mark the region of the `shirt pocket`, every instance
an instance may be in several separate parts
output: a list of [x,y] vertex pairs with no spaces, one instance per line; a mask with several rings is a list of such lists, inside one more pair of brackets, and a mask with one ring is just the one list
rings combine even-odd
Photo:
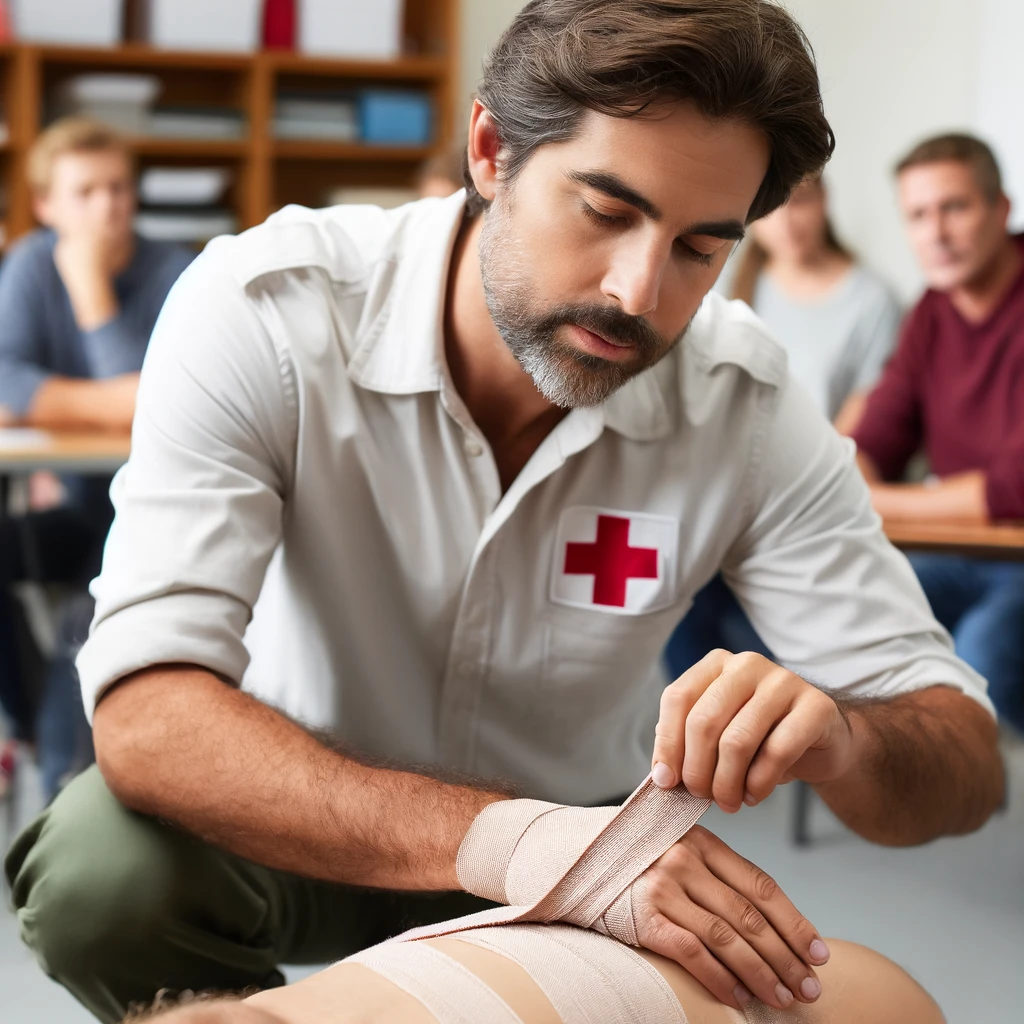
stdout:
[[540,681],[541,701],[560,718],[600,718],[635,705],[638,691],[648,683],[669,637],[685,612],[684,605],[675,605],[643,615],[616,616],[597,611],[562,608],[553,609],[545,624],[542,668]]

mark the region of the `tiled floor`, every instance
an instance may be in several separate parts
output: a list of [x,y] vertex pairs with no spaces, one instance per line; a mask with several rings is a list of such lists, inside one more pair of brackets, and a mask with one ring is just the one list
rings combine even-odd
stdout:
[[[821,840],[810,850],[795,850],[788,841],[790,794],[782,791],[763,806],[731,817],[712,812],[704,821],[735,848],[773,874],[797,905],[827,935],[839,936],[871,945],[907,968],[937,998],[951,1024],[1002,1024],[1021,1019],[1018,983],[1024,959],[1024,747],[1018,745],[1008,751],[1011,773],[1011,807],[974,836],[940,841],[922,849],[896,851],[874,847],[846,833],[821,805],[816,806],[814,827]],[[47,980],[18,940],[13,916],[0,910],[0,1020],[5,1024],[85,1024],[92,1019],[59,987]],[[28,780],[25,807],[35,804],[32,780]]]

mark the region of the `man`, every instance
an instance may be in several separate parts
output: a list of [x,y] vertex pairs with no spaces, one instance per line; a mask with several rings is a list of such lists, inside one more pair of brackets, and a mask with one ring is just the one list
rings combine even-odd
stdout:
[[[26,169],[42,229],[21,240],[6,258],[0,278],[0,423],[69,431],[130,430],[138,379],[149,336],[168,290],[191,259],[186,250],[136,237],[132,229],[135,207],[134,160],[124,141],[105,125],[84,119],[71,119],[56,123],[40,135],[29,154]],[[68,479],[68,501],[19,521],[0,521],[0,695],[19,739],[30,740],[35,732],[31,704],[18,659],[10,584],[31,574],[43,582],[85,583],[98,571],[101,548],[113,513],[107,495],[110,479]],[[71,667],[64,656],[52,669],[45,702],[40,751],[46,789],[51,796],[69,765],[69,752],[45,739],[71,717],[81,718],[74,681],[65,686]],[[64,632],[77,633],[73,621],[83,618],[81,610],[69,605]],[[81,632],[83,640],[92,608],[87,607]]]
[[[860,465],[871,487],[874,506],[886,519],[952,519],[981,522],[1024,518],[1024,236],[1011,237],[1007,230],[1010,207],[993,153],[985,143],[965,135],[947,135],[924,141],[898,165],[899,195],[911,243],[930,287],[908,318],[899,347],[871,398],[855,437]],[[935,554],[915,554],[910,558],[937,617],[953,634],[958,654],[988,680],[992,700],[1005,720],[1024,732],[1024,565]],[[936,478],[917,485],[897,483],[910,457],[923,448]]]
[[[809,779],[844,820],[875,840],[906,844],[978,827],[999,801],[1003,780],[982,680],[956,658],[905,563],[885,542],[851,455],[800,391],[788,387],[783,356],[745,307],[706,297],[746,222],[771,211],[833,148],[805,38],[783,8],[758,0],[647,2],[533,0],[515,19],[489,61],[468,132],[467,193],[386,212],[363,208],[286,212],[244,236],[212,246],[177,287],[158,326],[143,375],[131,462],[113,484],[117,515],[99,581],[93,634],[77,661],[94,719],[99,769],[82,777],[16,842],[7,862],[24,935],[49,971],[106,1021],[159,990],[279,985],[278,962],[335,959],[405,928],[468,910],[456,859],[501,883],[502,859],[481,857],[507,802],[501,788],[471,778],[510,778],[536,796],[580,805],[615,801],[649,770],[664,789],[679,783],[732,811],[764,799],[783,778]],[[677,960],[720,1000],[737,1009],[755,995],[777,1008],[817,999],[827,947],[769,878],[698,826],[635,881],[630,914],[640,944]],[[755,620],[777,649],[840,696],[761,659],[714,652],[665,692],[651,761],[659,682],[651,668],[694,593],[725,562],[744,580]],[[343,750],[239,688],[245,685],[281,707],[331,727]]]

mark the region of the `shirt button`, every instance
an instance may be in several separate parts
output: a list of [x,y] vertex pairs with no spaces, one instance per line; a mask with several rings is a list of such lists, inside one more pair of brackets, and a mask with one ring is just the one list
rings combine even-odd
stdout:
[[479,457],[483,454],[483,447],[474,440],[468,439],[465,442],[464,449],[467,455],[474,458]]

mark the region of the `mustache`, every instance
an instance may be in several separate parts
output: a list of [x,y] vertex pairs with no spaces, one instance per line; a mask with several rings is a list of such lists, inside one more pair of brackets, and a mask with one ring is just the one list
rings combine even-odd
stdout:
[[641,354],[653,354],[665,348],[666,342],[642,316],[633,316],[613,307],[588,304],[574,304],[562,306],[546,314],[536,325],[537,330],[551,334],[561,326],[576,325],[612,341],[633,346]]

